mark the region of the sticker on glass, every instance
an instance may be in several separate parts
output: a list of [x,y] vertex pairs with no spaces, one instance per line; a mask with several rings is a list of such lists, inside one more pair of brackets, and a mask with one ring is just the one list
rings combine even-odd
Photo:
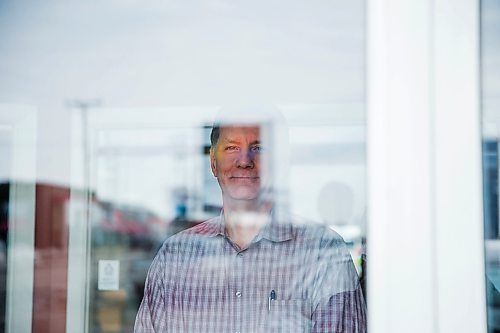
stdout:
[[98,267],[98,290],[119,290],[119,260],[99,260]]

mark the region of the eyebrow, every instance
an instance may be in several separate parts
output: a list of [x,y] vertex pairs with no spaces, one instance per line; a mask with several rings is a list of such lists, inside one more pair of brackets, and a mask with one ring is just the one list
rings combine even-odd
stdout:
[[[229,140],[225,139],[224,142],[224,143],[229,144],[240,144],[240,142],[236,140]],[[257,140],[250,142],[250,145],[260,144],[261,142],[260,140]]]

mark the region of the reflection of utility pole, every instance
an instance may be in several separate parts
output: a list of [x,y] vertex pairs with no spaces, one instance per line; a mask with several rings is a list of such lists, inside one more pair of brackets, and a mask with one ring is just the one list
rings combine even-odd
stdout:
[[89,109],[100,106],[102,102],[98,99],[78,99],[74,100],[70,100],[65,104],[70,108],[75,109],[79,111],[81,116],[81,120],[83,159],[83,184],[84,188],[89,196],[91,192],[90,183],[90,174],[91,170],[90,161],[90,151],[88,127],[88,113]]
[[101,105],[101,101],[97,99],[77,99],[66,102],[66,104],[69,108],[73,108],[80,111],[81,116],[81,120],[83,159],[83,188],[85,195],[85,203],[86,207],[85,212],[85,220],[90,224],[90,208],[92,201],[91,176],[91,155],[89,142],[88,113],[89,109],[100,106]]
[[[92,201],[91,176],[91,156],[89,140],[88,113],[89,109],[100,106],[101,105],[101,101],[97,99],[76,99],[65,102],[68,108],[78,110],[81,116],[81,134],[83,154],[82,155],[83,159],[82,163],[83,167],[83,180],[84,202],[85,207],[83,212],[86,225],[85,250],[85,284],[86,288],[85,295],[85,303],[88,305],[90,301],[90,288],[89,288],[91,260],[91,238],[92,234],[91,221],[91,207]],[[88,331],[89,319],[89,311],[85,311],[84,315],[85,331]]]

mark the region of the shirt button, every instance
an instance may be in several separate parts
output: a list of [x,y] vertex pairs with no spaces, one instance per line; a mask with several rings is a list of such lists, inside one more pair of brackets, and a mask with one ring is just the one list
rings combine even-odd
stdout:
[[243,253],[238,253],[237,256],[241,258],[242,256],[243,258]]
[[237,298],[241,297],[242,293],[239,291],[238,291],[235,293],[236,297],[239,297]]

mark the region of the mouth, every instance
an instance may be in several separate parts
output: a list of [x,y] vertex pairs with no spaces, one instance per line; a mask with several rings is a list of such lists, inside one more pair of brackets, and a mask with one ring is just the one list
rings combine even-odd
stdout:
[[230,179],[233,180],[250,180],[255,181],[260,179],[260,177],[248,176],[231,176]]

